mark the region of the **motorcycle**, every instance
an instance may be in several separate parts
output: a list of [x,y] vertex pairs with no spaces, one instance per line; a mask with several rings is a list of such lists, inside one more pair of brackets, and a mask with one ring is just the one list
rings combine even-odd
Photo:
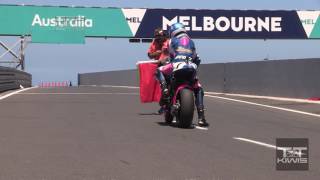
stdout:
[[193,85],[196,77],[196,73],[197,65],[192,62],[193,61],[187,60],[178,62],[172,63],[173,68],[173,72],[169,78],[169,82],[170,82],[168,87],[169,91],[169,100],[165,108],[165,112],[164,114],[165,118],[165,122],[169,124],[171,123],[175,117],[179,127],[184,128],[190,128],[192,124],[193,120],[194,111],[195,105],[195,101]]

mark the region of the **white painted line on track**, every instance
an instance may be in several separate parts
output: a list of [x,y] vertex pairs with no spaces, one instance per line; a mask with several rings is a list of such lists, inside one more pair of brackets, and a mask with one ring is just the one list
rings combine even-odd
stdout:
[[[240,137],[233,137],[233,139],[246,142],[254,144],[265,147],[273,149],[281,150],[286,151],[286,150],[288,151],[287,149],[280,147],[278,147],[274,145],[262,142],[249,139]],[[297,154],[301,153],[299,152],[297,152],[293,151],[292,153]]]
[[[320,101],[315,101],[306,99],[288,98],[283,97],[265,96],[256,95],[240,94],[227,93],[215,92],[207,92],[206,90],[205,94],[212,95],[223,95],[241,97],[256,98],[261,99],[265,99],[283,101],[296,102],[303,103],[320,104]],[[108,87],[121,88],[138,89],[141,87],[135,86],[124,86],[106,85],[81,85],[79,86],[97,87]]]
[[0,96],[0,100],[2,100],[14,95],[19,93],[25,91],[36,88],[38,87],[36,85],[35,87],[25,88],[20,89],[7,94],[6,94],[2,96]]
[[319,104],[320,104],[320,101],[316,101],[304,99],[288,98],[281,97],[267,96],[252,95],[242,94],[225,93],[211,92],[205,92],[205,94],[212,95],[224,95],[228,96],[243,97],[251,98],[262,99],[274,100],[281,101],[293,102],[302,103]]
[[256,103],[251,102],[247,101],[240,100],[229,98],[222,97],[218,96],[209,95],[205,95],[205,96],[215,98],[231,101],[243,103],[252,105],[264,107],[274,109],[290,112],[306,115],[316,117],[320,117],[320,114],[316,114],[303,111],[291,109],[279,107],[267,105]]
[[[191,127],[192,129],[196,129],[205,131],[209,130],[208,127],[201,127],[195,124],[192,124]],[[174,119],[172,122],[172,124],[176,124],[174,125],[178,126],[177,121]]]
[[[244,94],[236,94],[230,93],[212,92],[207,92],[206,90],[205,94],[212,95],[223,95],[241,97],[256,98],[263,99],[276,100],[281,101],[298,102],[303,103],[320,104],[320,101],[316,101],[304,99],[290,98],[279,97],[269,96],[252,95]],[[120,88],[124,88],[139,89],[139,87],[137,86],[123,86],[105,85],[81,85],[79,86],[97,87],[109,87]]]
[[105,87],[120,88],[135,89],[139,89],[139,87],[135,86],[121,86],[107,85],[80,85],[80,87]]
[[25,95],[139,95],[139,93],[20,93],[18,94]]
[[[265,96],[258,96],[248,95],[234,94],[230,94],[211,92],[205,92],[205,96],[209,97],[222,99],[231,101],[244,103],[258,106],[270,108],[284,111],[296,113],[300,114],[307,115],[315,117],[320,117],[320,114],[316,114],[303,111],[296,110],[292,109],[284,108],[273,106],[246,101],[229,98],[211,95],[208,94],[223,95],[229,95],[247,97],[251,97],[265,99],[280,100],[284,101],[303,102],[313,103],[318,104],[318,102],[314,102],[309,100],[293,99],[289,98],[284,98]],[[100,85],[100,87],[105,87],[124,88],[139,89],[139,87],[135,86],[122,86],[104,85]],[[85,86],[90,86],[95,87],[98,85],[82,85]]]
[[102,85],[102,87],[109,87],[118,88],[122,88],[135,89],[139,89],[139,87],[133,86],[118,86],[106,85]]
[[207,127],[202,127],[195,125],[194,126],[195,129],[204,130],[206,131],[209,130]]
[[[293,102],[304,103],[316,104],[320,104],[320,101],[316,101],[304,99],[288,98],[281,97],[267,96],[254,95],[240,94],[227,93],[213,92],[207,92],[206,90],[205,94],[208,95],[223,95],[241,97],[256,98],[261,99],[265,99],[281,101]],[[137,86],[123,86],[105,85],[81,85],[79,86],[97,87],[105,87],[122,88],[135,89],[139,89],[139,87]]]
[[269,144],[262,142],[257,141],[245,138],[237,137],[233,137],[233,139],[246,142],[251,143],[262,146],[274,149],[276,149],[276,146],[271,144]]

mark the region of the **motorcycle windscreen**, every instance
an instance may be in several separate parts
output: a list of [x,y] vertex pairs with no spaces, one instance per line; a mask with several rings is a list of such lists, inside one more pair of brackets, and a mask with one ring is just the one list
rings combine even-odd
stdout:
[[143,63],[138,65],[139,74],[140,78],[139,80],[140,84],[140,99],[142,103],[159,102],[161,97],[161,90],[159,82],[156,80],[155,75],[157,67],[158,67],[157,64],[147,63]]

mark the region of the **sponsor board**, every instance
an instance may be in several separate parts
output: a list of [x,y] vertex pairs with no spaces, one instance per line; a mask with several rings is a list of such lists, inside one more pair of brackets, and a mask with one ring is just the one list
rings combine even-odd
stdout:
[[134,36],[138,30],[145,14],[146,10],[147,9],[122,9],[122,11],[127,22],[129,26],[132,33],[132,36]]
[[265,11],[243,10],[182,10],[176,9],[172,10],[160,9],[148,9],[138,31],[135,35],[137,37],[151,37],[154,28],[159,27],[166,29],[172,24],[176,22],[179,22],[185,25],[186,29],[192,38],[202,38],[213,39],[217,38],[236,39],[265,39],[269,38],[278,39],[306,39],[307,37],[296,11]]
[[84,43],[84,37],[132,37],[132,33],[121,9],[117,8],[106,8],[64,7],[38,6],[20,6],[0,5],[0,23],[1,21],[0,35],[31,35],[32,42],[47,43]]
[[153,38],[153,33],[155,28],[162,27],[165,31],[172,24],[178,22],[184,24],[189,34],[193,38],[208,39],[216,39],[220,38],[229,39],[316,39],[320,38],[320,21],[319,19],[320,11],[285,11],[247,10],[231,10],[171,9],[115,8],[66,7],[33,6],[0,5],[0,23],[1,21],[0,35],[32,35],[32,42],[55,43],[84,43],[85,37],[114,37],[137,38]]
[[308,38],[320,38],[320,24],[319,19],[320,11],[298,11],[297,13],[303,26],[303,27]]

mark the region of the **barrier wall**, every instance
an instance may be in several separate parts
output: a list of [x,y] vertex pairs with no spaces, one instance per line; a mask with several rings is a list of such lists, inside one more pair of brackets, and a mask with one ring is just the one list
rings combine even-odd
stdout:
[[225,71],[226,84],[224,93],[236,93],[260,95],[264,95],[286,97],[305,98],[316,97],[320,97],[320,59],[298,59],[296,60],[285,60],[263,61],[252,62],[236,63],[226,63],[226,73]]
[[[205,91],[259,95],[274,96],[300,98],[320,97],[320,59],[298,59],[294,60],[270,60],[266,61],[244,62],[222,63],[200,65],[198,74]],[[138,86],[137,75],[137,70],[124,70],[122,71],[117,71],[93,73],[79,74],[79,85],[101,85],[105,84],[112,85],[121,85]]]
[[102,72],[90,73],[78,74],[78,85],[109,85],[128,86],[138,86],[138,74],[137,70],[121,70],[119,71],[112,71]]
[[20,87],[21,84],[24,87],[31,87],[31,84],[32,78],[31,74],[11,68],[5,67],[0,67],[0,92],[3,92],[9,90],[21,88]]
[[200,80],[200,82],[205,90],[205,91],[224,92],[225,88],[225,63],[217,63],[215,64],[201,64],[198,71],[198,75]]

